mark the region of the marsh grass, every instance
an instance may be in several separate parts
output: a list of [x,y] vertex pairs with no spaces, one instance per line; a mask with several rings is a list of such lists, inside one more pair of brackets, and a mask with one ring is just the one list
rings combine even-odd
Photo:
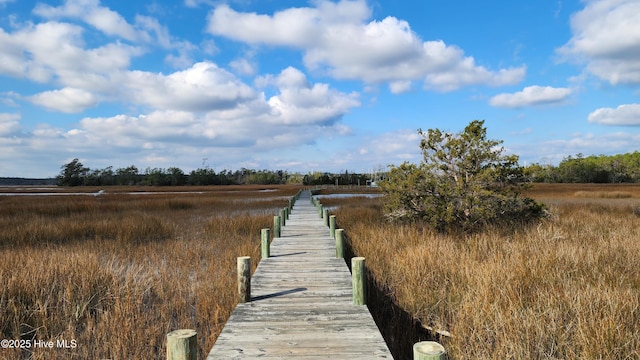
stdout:
[[198,331],[199,358],[205,358],[236,303],[235,276],[236,256],[252,256],[254,270],[260,255],[260,229],[270,226],[277,210],[287,204],[286,197],[294,194],[297,188],[281,187],[267,196],[252,189],[234,189],[234,197],[223,191],[211,191],[200,194],[165,194],[143,195],[109,194],[100,196],[0,197],[0,278],[3,285],[0,291],[0,339],[77,340],[78,347],[71,349],[55,349],[1,350],[0,359],[140,359],[165,358],[165,333],[180,328],[192,328]]
[[[577,204],[563,199],[570,199],[578,189],[563,185],[555,188],[533,189],[533,194],[537,191],[556,194],[552,218],[534,226],[513,230],[495,228],[475,235],[443,235],[420,226],[391,224],[384,222],[378,200],[328,199],[322,203],[327,206],[339,206],[335,212],[340,227],[344,228],[355,254],[366,257],[369,270],[380,288],[385,289],[398,305],[430,329],[449,332],[451,337],[439,337],[453,359],[640,359],[640,220],[630,207],[617,205],[614,198],[609,205],[601,202]],[[622,190],[606,189],[637,194],[639,187]],[[597,187],[585,191],[603,191]]]
[[611,199],[630,198],[634,196],[630,192],[620,191],[598,191],[594,192],[584,191],[578,191],[574,193],[574,197],[585,198],[600,198]]

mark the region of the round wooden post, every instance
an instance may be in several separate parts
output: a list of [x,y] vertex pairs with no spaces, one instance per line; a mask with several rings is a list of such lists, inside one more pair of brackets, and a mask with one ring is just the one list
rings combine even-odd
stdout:
[[168,333],[166,336],[166,354],[167,360],[197,360],[197,334],[195,330],[191,329],[179,329]]
[[413,360],[445,360],[446,352],[444,347],[440,344],[436,342],[430,341],[422,341],[414,344],[413,349]]
[[324,225],[328,227],[329,225],[329,210],[325,208],[323,208],[323,215]]
[[281,223],[280,216],[276,215],[275,217],[274,215],[274,238],[277,237],[281,237]]
[[250,302],[251,298],[251,291],[250,286],[251,280],[250,276],[251,266],[251,258],[247,256],[237,257],[238,289],[238,302],[243,303]]
[[344,246],[343,229],[336,229],[336,238],[335,236],[336,242],[336,258],[344,258]]
[[280,214],[281,226],[285,226],[286,222],[286,208],[282,208],[281,210],[280,208]]
[[335,239],[336,237],[335,233],[336,227],[336,217],[335,215],[331,215],[329,218],[330,236]]
[[365,257],[352,257],[352,277],[353,299],[353,303],[356,305],[366,305],[366,284],[365,261]]
[[265,259],[270,257],[270,229],[268,228],[265,228],[261,229],[261,255],[262,259]]

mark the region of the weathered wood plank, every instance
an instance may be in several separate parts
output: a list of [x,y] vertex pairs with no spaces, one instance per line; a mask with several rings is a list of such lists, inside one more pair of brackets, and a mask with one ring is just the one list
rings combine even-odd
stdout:
[[273,239],[270,248],[270,257],[261,260],[251,281],[251,302],[238,304],[206,360],[252,358],[279,359],[293,357],[303,359],[393,359],[366,306],[353,305],[351,275],[343,259],[336,259],[335,240],[329,236],[329,230],[318,215],[316,208],[310,204],[308,193],[304,193],[296,203],[285,225],[281,229],[281,236]]

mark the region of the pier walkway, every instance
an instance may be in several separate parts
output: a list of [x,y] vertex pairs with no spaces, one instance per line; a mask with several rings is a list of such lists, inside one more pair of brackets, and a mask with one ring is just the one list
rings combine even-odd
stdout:
[[270,250],[272,256],[261,260],[251,280],[251,302],[238,304],[206,359],[281,359],[285,358],[308,359],[393,359],[366,305],[353,305],[351,275],[344,259],[336,259],[335,242],[310,199],[309,191],[304,191],[296,202],[288,220],[281,231],[281,236],[273,239]]

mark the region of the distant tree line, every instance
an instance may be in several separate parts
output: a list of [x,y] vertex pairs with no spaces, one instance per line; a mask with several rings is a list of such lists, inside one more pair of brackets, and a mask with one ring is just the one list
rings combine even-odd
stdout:
[[609,156],[603,155],[594,155],[585,157],[583,154],[565,157],[557,166],[538,164],[534,164],[530,165],[525,168],[525,173],[530,181],[535,182],[560,183],[636,183],[640,182],[640,152],[636,151],[634,152]]
[[315,172],[304,175],[297,173],[291,173],[281,170],[257,170],[242,168],[236,171],[224,170],[217,172],[210,168],[200,168],[187,173],[177,167],[161,168],[146,168],[143,172],[133,165],[127,167],[115,169],[111,166],[101,169],[91,169],[85,166],[76,158],[61,167],[60,174],[55,178],[58,186],[103,186],[118,185],[173,186],[196,185],[226,185],[259,184],[267,185],[274,184],[288,184],[321,185],[328,184],[351,185],[366,185],[370,179],[368,175],[345,172],[337,174]]

